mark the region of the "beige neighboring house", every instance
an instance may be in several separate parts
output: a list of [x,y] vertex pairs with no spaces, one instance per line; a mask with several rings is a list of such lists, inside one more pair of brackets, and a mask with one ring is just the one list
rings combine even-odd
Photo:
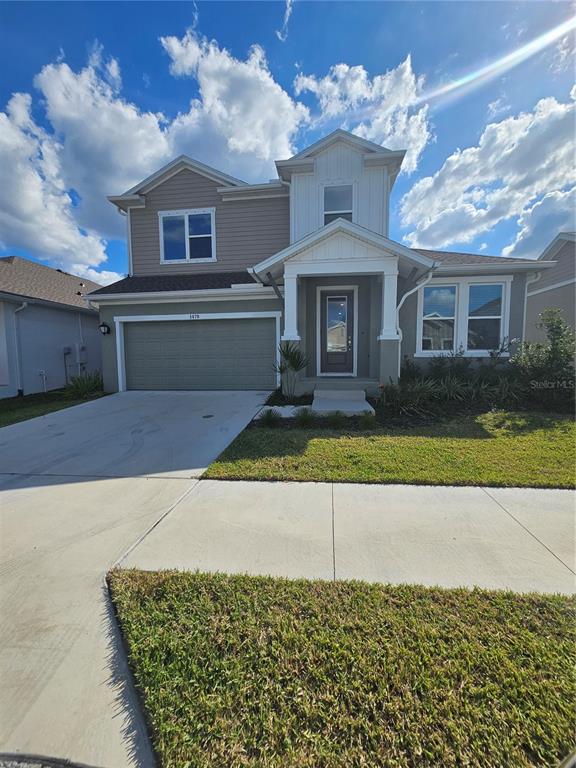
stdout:
[[576,232],[565,232],[558,235],[539,257],[538,261],[555,262],[554,266],[536,274],[527,284],[526,316],[525,325],[525,340],[530,341],[545,341],[545,332],[537,327],[539,320],[540,313],[549,308],[561,308],[565,320],[572,328],[576,328]]
[[70,377],[82,372],[101,369],[101,340],[98,328],[98,313],[87,306],[83,295],[100,287],[97,283],[15,256],[0,258],[0,399],[22,394],[26,395],[64,387]]

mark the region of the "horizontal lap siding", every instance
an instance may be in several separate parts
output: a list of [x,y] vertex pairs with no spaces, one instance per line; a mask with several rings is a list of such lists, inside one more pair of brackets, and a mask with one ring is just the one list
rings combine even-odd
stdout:
[[[131,210],[131,220],[133,273],[137,275],[156,274],[180,274],[211,271],[237,271],[253,265],[281,250],[289,244],[289,197],[223,202],[216,190],[219,184],[189,170],[183,170],[146,194],[146,208]],[[206,264],[160,264],[160,240],[158,212],[164,210],[174,210],[213,207],[216,211],[216,263]]]
[[260,318],[236,320],[175,321],[132,323],[124,324],[127,389],[185,390],[190,389],[273,389],[276,385],[274,367],[276,340],[274,319]]

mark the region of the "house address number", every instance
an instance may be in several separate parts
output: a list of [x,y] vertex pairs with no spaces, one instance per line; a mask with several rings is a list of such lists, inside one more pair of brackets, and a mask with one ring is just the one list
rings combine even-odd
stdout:
[[190,319],[193,320],[197,320],[201,318],[201,315],[199,314],[190,314]]

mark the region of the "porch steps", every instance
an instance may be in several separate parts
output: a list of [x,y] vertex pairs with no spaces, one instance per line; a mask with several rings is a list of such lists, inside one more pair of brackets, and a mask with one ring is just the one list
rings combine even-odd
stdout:
[[314,391],[314,397],[311,409],[314,413],[323,414],[333,413],[337,411],[345,415],[360,415],[365,413],[373,415],[374,411],[371,405],[367,402],[365,390],[357,389],[340,390],[316,387]]

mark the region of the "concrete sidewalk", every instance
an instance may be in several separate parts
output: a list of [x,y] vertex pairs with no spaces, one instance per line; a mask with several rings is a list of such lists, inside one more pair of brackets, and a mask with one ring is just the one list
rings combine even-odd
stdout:
[[525,489],[487,489],[476,487],[449,487],[302,483],[225,482],[200,481],[193,490],[122,562],[123,567],[137,567],[149,570],[175,568],[313,578],[351,578],[382,582],[512,589],[520,592],[533,591],[571,593],[575,591],[574,536],[574,495],[572,491]]

